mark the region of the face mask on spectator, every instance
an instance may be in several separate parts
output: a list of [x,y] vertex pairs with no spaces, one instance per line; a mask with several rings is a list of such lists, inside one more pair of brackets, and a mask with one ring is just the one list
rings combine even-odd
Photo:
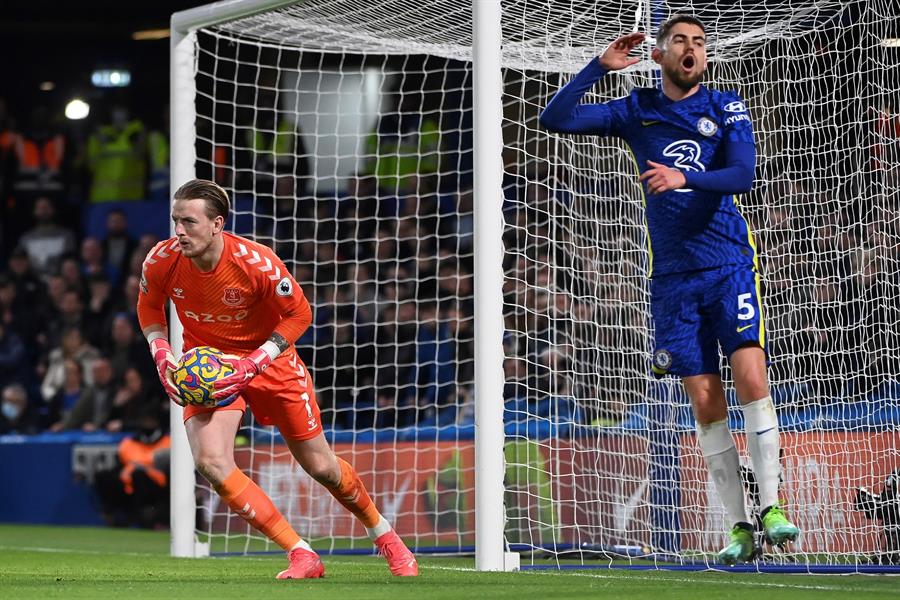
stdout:
[[10,421],[15,421],[19,417],[20,413],[20,409],[17,405],[10,402],[4,402],[1,409],[3,415]]

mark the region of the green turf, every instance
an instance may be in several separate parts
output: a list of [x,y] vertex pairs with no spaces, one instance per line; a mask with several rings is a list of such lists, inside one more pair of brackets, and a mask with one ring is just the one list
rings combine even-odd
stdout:
[[420,557],[420,578],[392,578],[379,557],[325,557],[327,578],[314,581],[274,581],[273,576],[287,564],[282,556],[179,559],[168,557],[168,533],[109,529],[0,525],[0,597],[7,599],[30,598],[86,598],[126,600],[148,598],[238,598],[246,600],[261,598],[299,598],[369,600],[501,598],[617,598],[641,600],[716,598],[766,600],[776,599],[867,599],[900,597],[900,583],[896,578],[879,576],[821,576],[695,572],[598,570],[497,573],[475,572],[473,559]]

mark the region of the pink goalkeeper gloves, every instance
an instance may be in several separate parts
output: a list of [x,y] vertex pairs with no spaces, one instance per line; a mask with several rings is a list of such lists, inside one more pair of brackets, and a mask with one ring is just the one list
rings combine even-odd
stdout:
[[245,357],[237,358],[221,357],[219,361],[230,366],[234,369],[233,373],[215,382],[213,386],[215,390],[211,396],[216,400],[225,400],[237,395],[248,386],[253,377],[265,370],[273,360],[272,350],[267,350],[267,345],[275,346],[270,341],[265,344]]
[[163,337],[159,337],[152,340],[149,344],[154,361],[156,365],[160,381],[167,394],[172,401],[183,406],[184,402],[181,397],[171,378],[173,371],[179,367],[172,353],[170,343]]

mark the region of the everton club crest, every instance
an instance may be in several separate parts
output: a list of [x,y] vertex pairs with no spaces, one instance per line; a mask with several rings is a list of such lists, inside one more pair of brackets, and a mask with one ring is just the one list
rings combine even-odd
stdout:
[[244,298],[239,288],[224,288],[222,301],[225,305],[232,306],[238,306],[244,303]]

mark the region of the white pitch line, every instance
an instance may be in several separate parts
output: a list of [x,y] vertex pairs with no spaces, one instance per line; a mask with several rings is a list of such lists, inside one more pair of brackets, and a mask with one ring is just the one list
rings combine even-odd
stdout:
[[[750,587],[828,591],[868,592],[873,590],[862,588],[851,588],[839,586],[825,586],[745,581],[727,581],[728,585],[739,585]],[[110,554],[133,556],[162,556],[158,554],[148,553],[112,551],[83,550],[40,547],[6,546],[0,545],[0,550],[23,551],[54,553],[76,553],[97,555]],[[571,571],[527,571],[519,571],[519,576],[545,576],[584,577],[598,579],[606,579],[622,581],[629,579],[621,576]],[[691,579],[653,575],[650,580],[671,583],[691,583],[720,584],[724,582],[704,579]],[[428,565],[425,569],[466,572],[477,572],[474,568]],[[371,562],[340,561],[340,565],[369,566]],[[216,558],[240,558],[244,560],[268,560],[261,557],[212,557]],[[329,557],[325,556],[324,562],[328,562]]]
[[160,556],[162,555],[151,553],[114,551],[112,550],[107,551],[91,550],[70,549],[41,547],[15,546],[4,546],[0,545],[0,550],[37,552],[50,553],[73,553],[99,555],[110,554],[133,556]]
[[[829,586],[794,584],[787,584],[768,582],[738,581],[728,581],[728,585],[741,585],[749,587],[778,588],[826,591],[870,592],[873,590],[862,588],[849,588],[841,586]],[[558,576],[569,577],[569,576],[617,580],[622,581],[628,579],[624,577],[597,573],[591,573],[572,571],[537,571],[528,570],[520,571],[520,575],[537,576]],[[676,583],[693,583],[720,584],[724,582],[705,579],[690,579],[674,577],[660,576],[655,574],[646,580]],[[426,569],[431,569],[475,572],[475,569],[460,567],[449,567],[430,565]]]

